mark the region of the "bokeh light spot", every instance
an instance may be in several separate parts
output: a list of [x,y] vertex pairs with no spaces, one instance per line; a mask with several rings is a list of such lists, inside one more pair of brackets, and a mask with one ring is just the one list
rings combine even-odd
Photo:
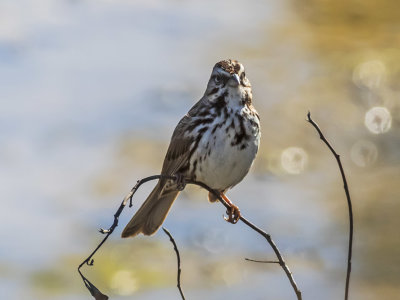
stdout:
[[387,132],[391,127],[392,119],[390,111],[387,108],[383,107],[374,107],[367,111],[367,112],[365,116],[365,125],[369,131],[375,134],[378,134]]
[[352,160],[357,166],[362,167],[366,167],[374,163],[376,160],[378,156],[378,152],[377,148],[375,144],[369,141],[365,140],[359,140],[352,146],[350,154]]
[[297,147],[289,147],[282,151],[281,158],[281,164],[284,170],[290,174],[300,174],[305,168],[307,164],[308,160],[308,156],[306,152],[301,148]]
[[127,296],[133,294],[138,288],[137,280],[135,278],[134,274],[130,271],[125,270],[121,270],[116,272],[113,276],[111,280],[111,288],[118,294],[122,296]]
[[376,89],[380,87],[382,83],[386,76],[386,68],[382,61],[378,60],[373,60],[365,62],[360,64],[354,69],[353,76],[353,82],[359,87],[366,87],[370,89]]

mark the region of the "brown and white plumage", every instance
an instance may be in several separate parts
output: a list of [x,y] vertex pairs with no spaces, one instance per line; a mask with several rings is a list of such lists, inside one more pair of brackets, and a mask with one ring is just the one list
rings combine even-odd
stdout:
[[[260,135],[259,117],[252,104],[251,85],[245,74],[243,65],[234,60],[225,60],[217,63],[214,67],[204,95],[180,121],[174,131],[163,165],[161,174],[170,175],[180,174],[188,179],[200,181],[223,194],[230,188],[240,182],[249,171],[258,150]],[[136,236],[139,232],[149,236],[156,232],[163,222],[169,210],[179,193],[176,182],[162,178],[122,232],[122,237]],[[209,201],[216,201],[215,197],[209,193]]]

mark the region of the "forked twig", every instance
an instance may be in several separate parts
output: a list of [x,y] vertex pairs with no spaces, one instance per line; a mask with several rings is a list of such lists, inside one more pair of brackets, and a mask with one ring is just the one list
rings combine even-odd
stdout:
[[[302,300],[302,295],[300,290],[299,290],[291,272],[283,258],[278,248],[272,239],[270,235],[249,221],[241,214],[240,220],[249,227],[264,237],[268,242],[272,248],[278,258],[279,264],[282,268],[286,274],[293,289],[296,295],[298,300]],[[230,207],[222,198],[216,191],[210,188],[206,185],[200,182],[196,182],[194,183],[202,187],[215,195],[224,206],[229,210]]]
[[346,276],[345,295],[345,300],[348,300],[349,287],[350,277],[352,262],[351,263],[352,255],[353,231],[353,217],[352,206],[349,189],[343,167],[340,159],[340,155],[336,153],[334,149],[327,140],[323,134],[319,127],[311,118],[310,112],[308,112],[307,117],[307,121],[316,129],[319,134],[320,138],[327,146],[333,154],[336,160],[339,167],[344,186],[344,188],[347,200],[349,217],[349,238],[348,247],[347,270]]
[[[78,270],[86,286],[93,295],[98,289],[87,280],[81,273],[80,269],[84,264],[93,265],[93,256],[104,243],[118,225],[119,216],[129,200],[132,207],[132,197],[139,187],[144,183],[152,180],[164,178],[165,179],[178,180],[178,176],[172,175],[153,175],[139,180],[122,202],[114,216],[114,221],[112,225],[108,230],[100,229],[100,233],[106,234],[105,238],[101,242],[89,256],[79,265]],[[264,237],[268,242],[274,251],[278,259],[279,264],[286,274],[293,289],[296,294],[298,300],[302,299],[301,291],[299,290],[291,272],[284,260],[279,250],[269,234],[259,228],[241,215],[240,220],[249,227]],[[201,182],[186,180],[185,184],[190,184],[197,185],[205,189],[211,193],[228,209],[230,209],[230,207],[220,195],[220,194],[205,184]],[[95,298],[96,300],[102,298]]]
[[174,250],[176,252],[177,260],[177,269],[178,267],[177,276],[177,286],[181,296],[183,300],[185,300],[185,297],[183,291],[181,287],[181,283],[180,279],[181,273],[180,256],[179,251],[177,247],[176,243],[174,239],[170,233],[166,228],[162,227],[163,231],[168,235],[172,244],[173,244]]
[[160,174],[155,176],[150,176],[141,180],[138,180],[135,186],[131,190],[121,203],[117,211],[114,215],[114,219],[113,223],[109,229],[104,229],[100,228],[99,232],[106,235],[103,239],[95,249],[78,267],[78,271],[86,287],[94,298],[97,300],[104,300],[109,297],[103,294],[82,274],[81,269],[83,265],[93,266],[94,262],[93,258],[92,258],[95,254],[106,241],[113,232],[118,225],[119,217],[126,205],[129,199],[130,201],[130,206],[132,206],[132,198],[135,193],[142,184],[149,181],[160,178]]

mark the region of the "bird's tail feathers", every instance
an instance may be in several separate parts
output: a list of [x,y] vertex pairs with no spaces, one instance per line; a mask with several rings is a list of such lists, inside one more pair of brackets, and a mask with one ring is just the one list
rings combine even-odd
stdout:
[[[155,233],[161,225],[165,219],[174,201],[180,192],[176,188],[176,186],[167,181],[167,184],[162,184],[159,182],[139,209],[124,229],[121,235],[122,238],[133,237],[140,233],[147,235],[151,235]],[[170,185],[167,188],[166,185]]]

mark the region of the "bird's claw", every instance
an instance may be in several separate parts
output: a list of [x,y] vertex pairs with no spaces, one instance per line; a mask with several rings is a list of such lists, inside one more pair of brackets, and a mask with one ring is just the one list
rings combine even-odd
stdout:
[[183,191],[186,185],[186,181],[184,176],[181,174],[176,174],[175,177],[176,177],[175,181],[176,179],[177,188],[179,191]]
[[226,212],[228,216],[229,217],[225,217],[224,215],[224,219],[228,222],[235,224],[239,221],[240,217],[241,216],[240,211],[238,207],[232,204],[229,209],[228,208]]

